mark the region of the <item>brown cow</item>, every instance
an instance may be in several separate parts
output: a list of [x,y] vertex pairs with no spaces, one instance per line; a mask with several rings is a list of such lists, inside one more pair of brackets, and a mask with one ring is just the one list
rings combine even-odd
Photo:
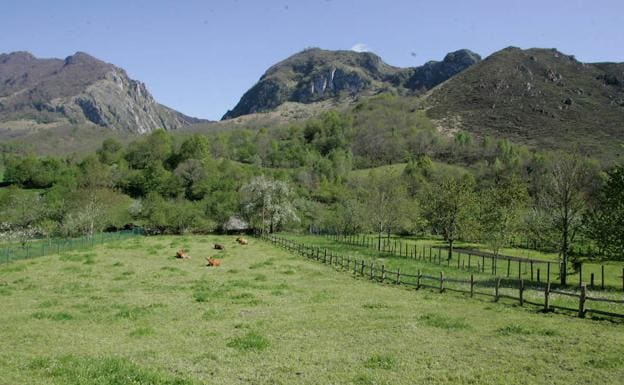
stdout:
[[221,244],[214,244],[214,249],[221,250],[225,250],[225,246]]
[[235,240],[241,245],[248,245],[248,240],[246,240],[246,239],[242,237],[239,237]]
[[219,267],[221,262],[221,261],[212,257],[208,257],[206,258],[207,262],[207,266]]
[[183,248],[182,248],[176,252],[176,258],[181,259],[190,259],[190,257],[187,253],[187,251]]

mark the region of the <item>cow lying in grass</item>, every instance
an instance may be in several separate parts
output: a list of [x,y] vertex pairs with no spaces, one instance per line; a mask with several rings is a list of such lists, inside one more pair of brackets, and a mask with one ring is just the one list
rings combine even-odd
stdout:
[[208,257],[206,258],[207,262],[207,266],[211,266],[216,267],[220,266],[221,261],[212,257]]
[[176,252],[176,258],[181,259],[190,259],[190,257],[187,253],[187,251],[183,248],[182,248]]
[[246,240],[246,239],[242,237],[239,237],[235,240],[241,245],[248,245],[248,240]]

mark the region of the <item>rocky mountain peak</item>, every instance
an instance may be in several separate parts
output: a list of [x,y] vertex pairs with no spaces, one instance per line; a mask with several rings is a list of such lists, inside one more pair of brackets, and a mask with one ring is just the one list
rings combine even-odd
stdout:
[[124,70],[113,65],[100,60],[84,52],[78,52],[63,59],[37,59],[26,51],[0,55],[0,120],[5,122],[26,119],[53,121],[67,121],[73,124],[93,124],[118,130],[141,133],[145,133],[160,128],[168,130],[176,129],[196,120],[165,107],[156,102],[143,83],[129,78]]
[[480,60],[480,56],[468,50],[460,50],[447,55],[442,62],[430,62],[421,67],[399,68],[387,64],[377,55],[371,52],[335,51],[313,48],[302,51],[270,67],[255,85],[245,93],[237,105],[225,114],[223,120],[252,113],[269,111],[286,102],[311,103],[332,99],[351,98],[361,95],[374,93],[386,90],[392,90],[398,93],[417,93],[431,88]]

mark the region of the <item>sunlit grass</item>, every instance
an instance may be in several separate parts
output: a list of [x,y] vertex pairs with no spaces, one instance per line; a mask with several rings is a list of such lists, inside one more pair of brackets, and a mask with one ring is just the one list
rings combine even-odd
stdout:
[[[622,323],[579,319],[569,315],[547,314],[506,301],[494,304],[491,299],[382,285],[298,256],[252,237],[250,246],[238,246],[232,237],[192,236],[139,238],[100,246],[71,255],[53,255],[0,266],[0,342],[0,384],[240,384],[412,384],[416,383],[453,384],[561,384],[584,383],[618,384],[624,374]],[[190,249],[191,260],[177,260],[173,255],[182,244]],[[205,267],[205,257],[211,255],[222,259],[221,268]],[[227,254],[211,249],[214,242],[227,244]]]

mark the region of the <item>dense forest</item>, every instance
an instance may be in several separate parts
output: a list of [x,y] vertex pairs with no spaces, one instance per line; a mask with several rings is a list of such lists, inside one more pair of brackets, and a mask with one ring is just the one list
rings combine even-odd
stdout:
[[594,246],[594,254],[620,258],[624,251],[624,167],[602,164],[581,154],[541,151],[515,145],[505,139],[475,138],[466,132],[440,133],[423,113],[388,94],[362,102],[349,112],[328,112],[312,120],[274,128],[226,130],[191,134],[176,134],[159,130],[126,144],[107,138],[96,152],[84,157],[43,157],[4,149],[2,156],[4,187],[0,189],[1,235],[6,240],[24,240],[35,237],[72,236],[139,225],[151,233],[219,232],[231,217],[245,218],[256,230],[305,229],[312,227],[345,233],[368,232],[385,235],[393,233],[442,236],[452,248],[456,239],[485,242],[495,254],[512,239],[520,239],[533,247],[559,250],[566,261],[574,246]]

